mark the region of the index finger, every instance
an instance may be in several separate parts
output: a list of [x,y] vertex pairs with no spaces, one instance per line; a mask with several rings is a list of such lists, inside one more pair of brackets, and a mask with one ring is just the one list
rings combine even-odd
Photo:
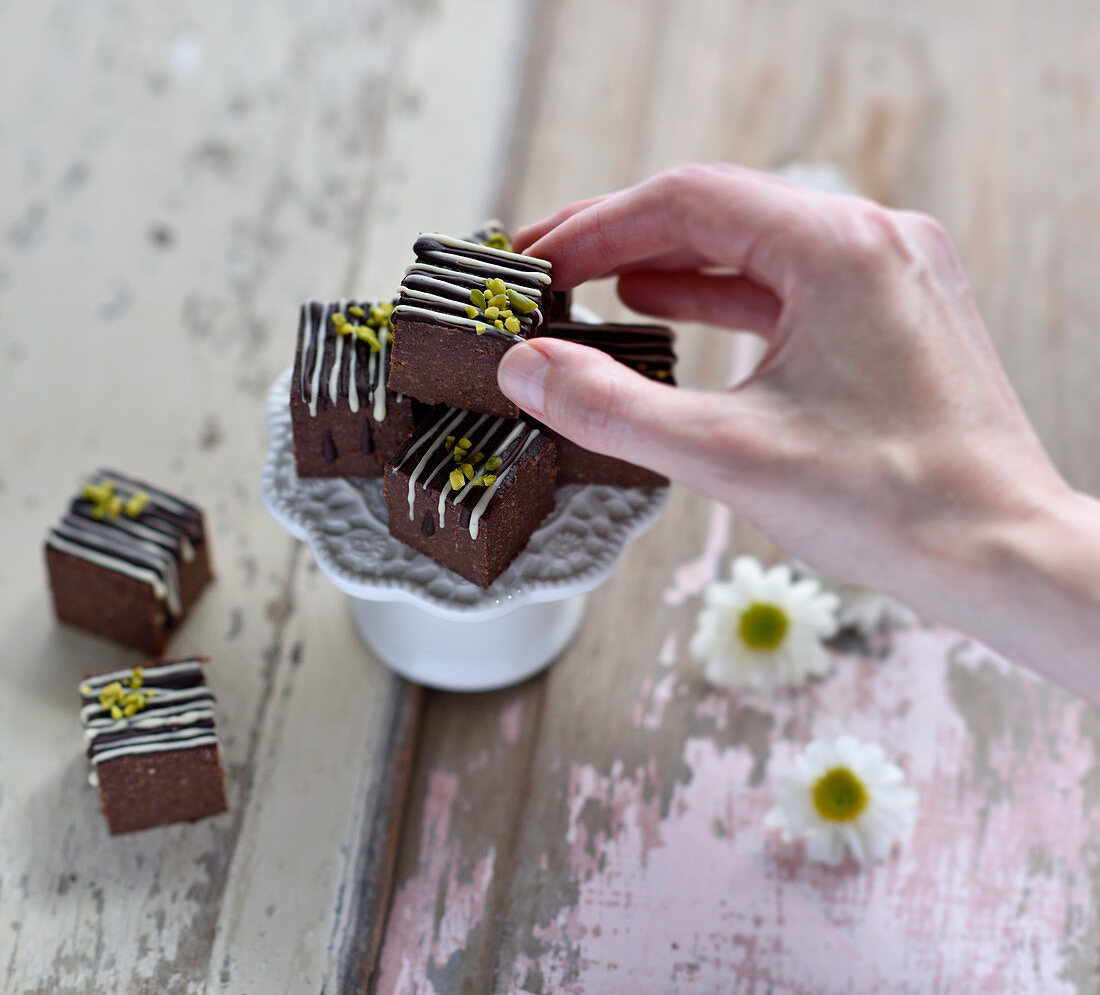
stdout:
[[669,254],[689,254],[707,261],[706,265],[731,269],[767,286],[781,297],[821,244],[822,224],[814,205],[823,195],[800,187],[777,184],[755,171],[692,165],[680,167],[599,200],[572,214],[528,246],[526,252],[552,261],[554,286],[563,289]]

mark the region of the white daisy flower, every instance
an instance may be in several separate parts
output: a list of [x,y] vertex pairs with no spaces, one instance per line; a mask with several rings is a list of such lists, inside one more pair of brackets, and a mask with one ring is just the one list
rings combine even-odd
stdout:
[[794,686],[809,677],[827,674],[832,663],[822,642],[836,633],[837,596],[822,591],[818,582],[811,579],[793,580],[789,567],[781,564],[766,571],[755,558],[737,557],[732,567],[732,583],[713,582],[704,590],[705,605],[698,617],[690,649],[695,658],[705,661],[705,675],[711,682],[733,688],[749,687],[761,690]]
[[859,864],[885,859],[894,844],[912,826],[917,793],[904,785],[904,775],[900,768],[886,760],[879,745],[860,742],[845,734],[834,740],[815,739],[795,760],[792,771],[776,776],[774,790],[775,806],[766,817],[766,826],[780,830],[784,841],[805,840],[808,859],[835,866],[843,860],[846,849]]
[[823,588],[835,591],[841,600],[837,618],[840,629],[853,629],[864,636],[870,636],[883,629],[894,626],[903,627],[912,625],[916,620],[915,614],[907,607],[889,595],[873,589],[845,583],[826,577],[800,561],[794,560],[792,564],[794,574],[799,577],[807,577],[817,580]]

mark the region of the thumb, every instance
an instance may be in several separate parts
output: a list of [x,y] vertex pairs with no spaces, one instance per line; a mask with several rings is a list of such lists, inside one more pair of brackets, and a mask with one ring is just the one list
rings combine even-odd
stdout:
[[697,392],[650,380],[598,350],[559,339],[540,337],[511,347],[497,366],[499,388],[517,405],[555,431],[584,448],[644,466],[711,495],[728,495],[740,454],[748,455],[749,447],[737,417],[740,400],[735,394]]

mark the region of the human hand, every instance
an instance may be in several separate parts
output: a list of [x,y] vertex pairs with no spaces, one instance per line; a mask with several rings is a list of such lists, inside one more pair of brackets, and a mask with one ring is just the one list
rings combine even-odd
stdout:
[[888,590],[930,617],[966,624],[958,610],[960,588],[991,568],[1001,531],[1071,499],[1072,492],[1048,459],[997,358],[948,235],[936,221],[917,213],[892,211],[861,198],[826,194],[735,166],[682,166],[623,191],[574,204],[516,233],[516,247],[553,261],[554,285],[564,289],[601,276],[617,275],[620,298],[637,312],[755,332],[767,342],[763,359],[746,382],[720,393],[679,389],[648,380],[595,350],[547,337],[509,349],[497,372],[501,389],[525,410],[584,447],[644,465],[733,506],[791,552],[825,572],[851,582]]

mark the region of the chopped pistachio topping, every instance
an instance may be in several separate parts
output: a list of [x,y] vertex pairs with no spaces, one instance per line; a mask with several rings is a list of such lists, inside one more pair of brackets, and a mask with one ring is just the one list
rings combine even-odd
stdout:
[[511,309],[521,314],[527,314],[535,310],[538,306],[535,301],[523,294],[509,287],[506,296]]
[[473,454],[471,458],[471,462],[475,463],[479,463],[485,459],[485,455],[482,451],[478,451]]
[[113,496],[110,500],[107,506],[107,513],[110,517],[115,518],[119,517],[122,514],[124,506],[121,498],[117,496]]
[[492,471],[502,466],[503,460],[500,456],[492,456],[485,462],[485,471]]
[[459,469],[455,469],[449,473],[449,479],[451,486],[454,490],[459,490],[465,485],[465,478],[463,472]]
[[349,322],[347,318],[344,314],[337,312],[332,315],[332,323],[338,327],[343,326]]
[[138,518],[150,502],[150,498],[148,494],[142,491],[138,491],[127,500],[124,509],[126,516],[130,518]]
[[455,444],[455,436],[451,435],[447,435],[445,441],[445,449],[449,450],[453,448]]
[[147,698],[152,697],[152,692],[145,693],[137,689],[142,685],[142,672],[140,667],[134,669],[129,682],[130,686],[128,691],[120,681],[115,681],[106,686],[99,695],[98,700],[101,707],[108,711],[113,719],[118,720],[131,717],[145,707]]
[[670,375],[667,370],[659,370],[655,372],[655,378],[663,380],[668,379]]
[[476,318],[478,316],[479,312],[477,308],[471,304],[466,306],[465,310],[468,317],[472,318]]
[[81,694],[87,695],[91,693],[92,690],[90,686],[85,684],[80,686],[80,690]]
[[495,248],[502,249],[508,251],[513,251],[512,243],[505,233],[499,229],[493,229],[489,234],[482,244]]
[[472,480],[474,476],[474,467],[468,462],[463,462],[460,466],[461,471],[467,480]]
[[481,335],[487,330],[487,326],[481,323],[475,323],[475,330],[476,334]]
[[511,316],[505,319],[504,324],[505,330],[506,330],[514,335],[518,335],[521,327],[520,324],[519,319],[514,316]]
[[492,278],[486,281],[486,285],[489,292],[494,296],[506,294],[507,286],[502,278]]
[[470,297],[473,304],[480,310],[483,310],[489,305],[483,292],[477,289],[471,291]]
[[365,314],[364,310],[360,307],[356,305],[348,306],[348,313],[354,316],[360,318],[364,318]]
[[499,306],[491,305],[485,309],[484,314],[487,319],[495,322],[499,317],[501,312]]
[[485,474],[478,478],[483,486],[490,486],[495,483],[497,479],[496,475],[490,474]]
[[458,445],[467,450],[471,448],[472,444],[471,440],[467,437],[463,437],[458,440]]
[[362,341],[366,342],[372,353],[379,352],[384,344],[392,340],[392,313],[394,305],[389,301],[381,304],[369,306],[369,313],[360,306],[352,305],[347,308],[347,313],[362,320],[359,322],[349,321],[347,316],[338,312],[332,315],[332,320],[338,335],[353,335]]

